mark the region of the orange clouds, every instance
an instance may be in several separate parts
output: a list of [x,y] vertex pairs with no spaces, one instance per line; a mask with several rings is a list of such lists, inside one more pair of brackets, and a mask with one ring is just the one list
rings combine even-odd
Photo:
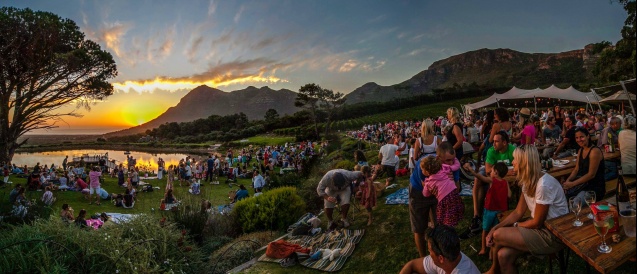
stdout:
[[165,90],[190,89],[202,85],[207,85],[213,87],[226,86],[234,84],[253,83],[257,82],[266,83],[288,82],[273,75],[264,75],[268,72],[271,72],[287,65],[261,58],[251,60],[230,62],[211,67],[205,72],[184,77],[165,77],[161,76],[153,79],[133,80],[115,83],[113,83],[115,89],[125,92],[136,91],[140,93],[147,92],[152,92],[156,89]]

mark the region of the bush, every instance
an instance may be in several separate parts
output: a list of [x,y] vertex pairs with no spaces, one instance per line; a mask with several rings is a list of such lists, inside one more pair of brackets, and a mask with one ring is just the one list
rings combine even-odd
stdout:
[[267,229],[278,230],[286,229],[291,224],[295,222],[305,211],[305,203],[297,193],[297,189],[293,187],[281,187],[264,193],[257,197],[245,199],[236,203],[232,211],[241,225],[244,233]]
[[355,165],[352,161],[346,160],[341,160],[333,167],[336,169],[340,169],[353,170]]
[[276,188],[286,186],[298,186],[302,183],[303,179],[302,176],[297,173],[286,173],[282,175],[278,174],[276,174],[271,177],[270,186],[270,188]]
[[21,225],[2,231],[3,235],[0,239],[0,269],[5,273],[86,273],[90,272],[105,273],[147,273],[151,272],[166,273],[170,272],[199,273],[205,272],[202,260],[204,256],[195,245],[182,235],[175,225],[168,223],[161,225],[158,219],[152,216],[139,216],[124,224],[118,225],[111,223],[98,230],[84,229],[64,223],[58,217],[47,220],[39,219],[31,225]]

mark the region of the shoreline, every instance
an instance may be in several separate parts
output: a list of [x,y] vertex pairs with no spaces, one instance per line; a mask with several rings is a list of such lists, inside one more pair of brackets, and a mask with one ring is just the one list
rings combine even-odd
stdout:
[[214,152],[219,152],[219,150],[214,151],[207,148],[177,147],[172,146],[150,147],[128,144],[59,144],[57,145],[52,145],[33,147],[20,148],[15,151],[15,153],[32,153],[41,152],[60,151],[82,149],[110,150],[135,151],[149,153],[181,153],[185,154],[208,155]]

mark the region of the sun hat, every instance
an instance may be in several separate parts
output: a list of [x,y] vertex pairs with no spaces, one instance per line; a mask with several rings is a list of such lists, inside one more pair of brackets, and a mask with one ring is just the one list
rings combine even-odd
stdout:
[[530,109],[526,108],[522,108],[521,110],[520,108],[520,116],[524,118],[529,118],[531,114],[531,113]]

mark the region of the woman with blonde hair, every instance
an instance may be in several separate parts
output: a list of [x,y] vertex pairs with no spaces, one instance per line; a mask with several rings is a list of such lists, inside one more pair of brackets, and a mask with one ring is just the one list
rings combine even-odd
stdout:
[[461,122],[460,115],[458,109],[454,107],[447,108],[447,117],[452,127],[446,134],[446,140],[453,145],[453,147],[456,153],[454,154],[459,161],[463,156],[463,140],[464,142],[462,131],[463,126]]
[[[548,174],[542,172],[539,153],[536,147],[531,145],[522,145],[513,152],[513,167],[522,190],[522,194],[514,211],[498,224],[491,229],[487,235],[486,240],[488,246],[493,248],[493,263],[488,273],[499,273],[503,271],[517,273],[515,261],[521,255],[528,252],[534,255],[545,255],[552,254],[562,249],[564,245],[543,225],[546,220],[558,217],[568,213],[568,205],[561,185],[555,178]],[[531,213],[531,219],[522,221],[523,217],[528,209]]]
[[434,121],[428,118],[423,121],[421,128],[421,134],[420,138],[416,139],[414,147],[414,153],[413,160],[414,162],[421,158],[422,156],[435,153],[437,146],[441,143],[441,139],[438,138],[434,131]]

